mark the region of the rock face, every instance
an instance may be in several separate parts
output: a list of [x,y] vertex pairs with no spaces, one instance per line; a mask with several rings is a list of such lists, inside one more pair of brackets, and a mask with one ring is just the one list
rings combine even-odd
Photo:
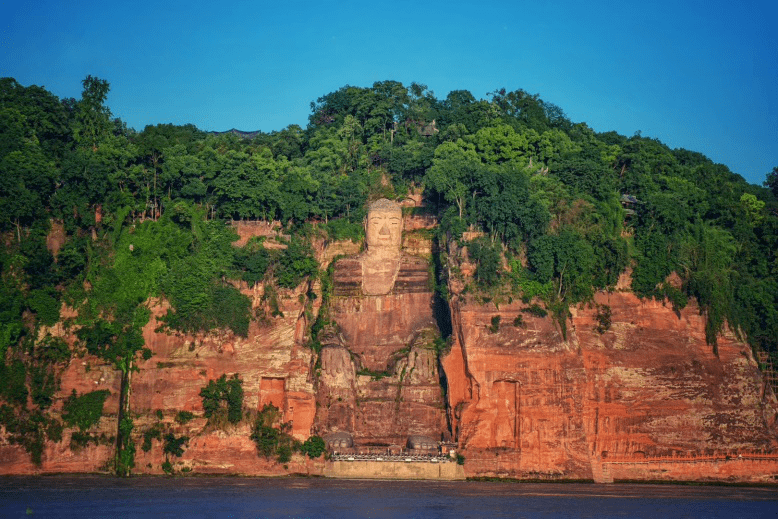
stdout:
[[[778,445],[776,397],[765,387],[749,347],[729,335],[719,338],[718,357],[704,339],[704,319],[693,304],[678,313],[656,301],[641,300],[629,292],[597,293],[594,305],[575,310],[565,338],[550,316],[538,317],[524,303],[479,305],[456,297],[452,303],[455,337],[454,345],[443,361],[449,388],[448,395],[454,431],[467,458],[465,469],[468,475],[495,475],[525,478],[601,478],[601,464],[608,459],[650,459],[663,456],[702,456],[713,452],[775,450]],[[598,318],[606,307],[610,310],[610,326],[597,332]],[[768,477],[778,466],[774,464],[756,479]],[[631,472],[634,480],[649,477],[639,471]],[[619,477],[628,478],[629,471],[620,465]],[[493,317],[499,315],[501,323],[495,331]],[[686,471],[691,479],[705,478],[705,469],[696,478]]]
[[[213,334],[197,337],[173,335],[155,331],[159,325],[153,318],[144,330],[144,340],[154,355],[148,360],[138,364],[139,372],[132,375],[130,406],[132,413],[145,414],[161,410],[163,414],[181,411],[202,412],[202,399],[199,391],[211,381],[224,375],[238,374],[243,382],[244,406],[257,411],[270,402],[283,412],[283,421],[292,423],[292,435],[304,441],[309,435],[315,412],[312,383],[308,380],[312,352],[303,344],[305,324],[302,305],[299,301],[301,293],[291,292],[278,298],[279,308],[283,316],[274,317],[268,322],[252,322],[247,338]],[[167,309],[163,306],[155,306],[154,318],[164,314]]]
[[[157,318],[167,311],[165,302],[149,301],[153,316],[143,333],[152,358],[138,362],[130,380],[130,413],[135,425],[131,438],[137,447],[135,473],[160,474],[166,460],[178,471],[260,475],[349,473],[335,471],[322,460],[309,460],[296,456],[286,465],[259,456],[250,435],[253,414],[267,404],[276,405],[296,440],[339,433],[350,440],[338,448],[380,452],[404,447],[410,438],[454,441],[465,460],[463,475],[550,479],[641,480],[681,479],[773,482],[778,474],[778,401],[763,380],[749,347],[729,333],[719,338],[717,353],[705,342],[704,319],[693,303],[679,313],[661,302],[639,299],[627,290],[597,293],[592,303],[573,310],[565,330],[538,306],[519,302],[483,303],[461,293],[462,283],[451,282],[450,316],[453,330],[450,348],[440,355],[428,260],[431,245],[424,222],[404,226],[423,230],[403,237],[390,225],[381,241],[382,229],[395,211],[373,228],[380,239],[369,236],[367,252],[352,242],[316,244],[322,267],[336,260],[326,325],[317,338],[322,347],[318,354],[308,347],[310,329],[323,298],[319,282],[278,293],[275,317],[262,287],[243,287],[259,316],[245,338],[226,333],[191,336],[161,332]],[[121,376],[113,367],[87,355],[73,358],[62,370],[62,382],[52,407],[56,414],[71,391],[109,390],[102,419],[89,433],[104,439],[81,449],[69,449],[71,430],[66,429],[61,442],[46,442],[40,468],[33,465],[23,447],[9,443],[7,433],[0,428],[0,474],[109,471],[114,457]],[[241,376],[247,420],[218,428],[204,419],[200,389],[224,374]],[[189,438],[181,458],[163,453],[163,434]],[[242,237],[278,233],[272,226],[238,229]],[[74,344],[73,330],[59,324],[47,331]],[[180,411],[190,411],[195,417],[184,424],[175,419]]]

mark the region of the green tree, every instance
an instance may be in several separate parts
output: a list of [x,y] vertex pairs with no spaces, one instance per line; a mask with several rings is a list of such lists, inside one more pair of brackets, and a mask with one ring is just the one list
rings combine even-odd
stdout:
[[110,109],[105,105],[110,87],[107,81],[89,75],[82,82],[83,88],[81,100],[78,102],[73,134],[77,143],[96,151],[102,141],[110,135],[112,128]]
[[463,217],[468,198],[471,194],[474,181],[481,170],[481,162],[475,150],[460,140],[455,143],[449,142],[442,143],[435,151],[433,163],[424,178],[425,185],[440,193],[447,201],[455,203],[458,209],[459,218]]
[[766,175],[766,179],[763,185],[769,189],[770,189],[774,196],[778,199],[778,167],[774,167],[772,171]]
[[548,212],[539,201],[530,195],[529,179],[526,171],[515,168],[513,163],[506,163],[500,166],[481,169],[481,175],[477,182],[479,196],[475,201],[475,210],[478,218],[486,230],[506,243],[518,249],[522,240],[531,239],[544,233],[549,220]]

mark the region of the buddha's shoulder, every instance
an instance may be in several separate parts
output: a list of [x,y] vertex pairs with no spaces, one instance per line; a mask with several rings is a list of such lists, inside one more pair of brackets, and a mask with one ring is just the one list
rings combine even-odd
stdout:
[[401,258],[401,264],[400,266],[401,270],[409,269],[410,270],[415,270],[422,269],[426,271],[430,264],[429,260],[422,257],[414,256],[406,254],[403,254]]
[[342,296],[361,295],[362,277],[362,263],[357,257],[350,258],[342,258],[336,261],[333,267],[333,280],[334,295]]
[[394,288],[394,293],[419,293],[431,291],[430,282],[430,264],[427,259],[415,256],[403,255],[395,283]]

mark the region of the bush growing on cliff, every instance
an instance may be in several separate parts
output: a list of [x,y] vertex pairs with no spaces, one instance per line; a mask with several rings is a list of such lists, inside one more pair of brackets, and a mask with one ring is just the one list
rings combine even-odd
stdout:
[[167,460],[167,455],[172,455],[178,457],[182,457],[184,450],[184,446],[188,445],[189,437],[187,436],[182,436],[178,437],[171,433],[166,433],[163,438],[164,443],[163,450]]
[[122,316],[122,320],[110,322],[103,319],[97,319],[90,325],[84,326],[75,333],[89,353],[113,364],[116,368],[126,373],[137,353],[143,351],[145,343],[142,333],[143,326],[148,322],[150,314],[148,308],[138,306],[130,315]]
[[45,338],[35,343],[35,359],[47,364],[55,364],[67,362],[71,357],[71,353],[70,348],[67,343],[61,337],[53,337],[48,333]]
[[162,429],[161,424],[157,423],[149,429],[144,432],[143,437],[143,442],[141,447],[144,452],[149,452],[152,447],[152,443],[151,443],[153,439],[162,440]]
[[539,304],[535,303],[527,307],[521,309],[521,312],[527,313],[536,317],[543,318],[547,316],[548,312],[542,307]]
[[0,423],[5,429],[9,443],[20,445],[29,453],[33,464],[37,466],[41,464],[45,438],[55,441],[58,422],[43,415],[40,411],[15,413],[11,406],[3,405],[0,408]]
[[46,289],[39,289],[31,291],[27,299],[27,305],[36,315],[36,320],[41,324],[48,326],[52,326],[60,319],[60,303],[57,297],[57,292],[51,287]]
[[490,333],[497,333],[499,330],[501,320],[501,316],[500,315],[496,315],[491,318],[491,323],[489,329]]
[[42,410],[47,408],[52,404],[54,393],[58,388],[59,382],[53,368],[45,365],[32,365],[30,371],[30,384],[32,401]]
[[[288,433],[291,428],[291,424],[287,422],[280,422],[281,414],[278,408],[270,404],[266,404],[258,415],[254,424],[250,438],[254,441],[257,446],[258,454],[267,458],[272,456],[276,456],[279,463],[289,462],[292,452],[298,448],[297,443]],[[312,450],[315,450],[315,445],[309,444]]]
[[225,374],[215,381],[211,379],[207,386],[201,389],[200,394],[202,399],[205,417],[211,421],[220,414],[226,411],[227,419],[230,423],[238,423],[242,418],[242,410],[243,396],[242,381],[236,373],[229,380]]
[[26,404],[27,398],[29,393],[25,385],[26,377],[26,371],[25,364],[20,360],[14,360],[7,364],[5,363],[4,359],[0,359],[0,397],[9,402],[22,406]]
[[260,241],[255,238],[251,238],[245,247],[235,250],[234,266],[240,274],[241,279],[245,281],[251,286],[262,281],[264,278],[270,262],[270,254],[262,245]]
[[308,241],[298,236],[293,236],[287,247],[279,257],[274,273],[277,285],[283,288],[292,289],[299,285],[305,277],[317,275],[318,269],[318,263],[313,255],[313,251]]
[[75,388],[64,404],[62,417],[65,423],[71,427],[78,427],[83,433],[98,422],[102,416],[104,403],[109,394],[109,390],[102,390],[94,391],[78,396]]
[[487,238],[483,237],[473,241],[468,244],[468,254],[472,260],[477,265],[476,269],[475,278],[480,286],[487,288],[496,286],[500,278],[500,250],[501,248],[499,244],[492,244]]
[[606,305],[597,305],[597,312],[595,317],[597,321],[597,326],[596,324],[595,329],[599,334],[603,334],[610,329],[611,323],[612,312],[610,306]]
[[300,445],[300,452],[308,456],[309,458],[314,459],[320,457],[326,450],[326,444],[323,438],[317,435],[313,435]]
[[219,280],[215,280],[203,270],[196,260],[188,258],[176,267],[166,279],[165,284],[167,294],[174,306],[163,318],[164,322],[173,329],[189,332],[204,331],[215,329],[231,329],[234,333],[246,337],[250,320],[250,300],[235,288]]
[[176,415],[175,420],[177,423],[182,424],[182,425],[187,423],[193,419],[194,417],[193,413],[188,411],[179,411]]

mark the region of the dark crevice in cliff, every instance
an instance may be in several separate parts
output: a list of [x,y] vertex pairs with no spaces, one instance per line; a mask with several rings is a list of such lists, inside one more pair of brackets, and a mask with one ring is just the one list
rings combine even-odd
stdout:
[[433,311],[441,336],[445,339],[451,335],[452,331],[452,325],[448,297],[448,281],[441,261],[439,240],[436,236],[433,242],[433,249],[432,258],[434,273],[434,278],[435,286],[433,304]]
[[[433,238],[431,259],[433,268],[434,281],[433,312],[442,340],[450,340],[453,330],[449,300],[448,278],[442,263],[439,236]],[[437,369],[445,410],[446,426],[449,438],[453,437],[453,433],[450,404],[448,396],[448,380],[442,362],[443,349],[437,348]]]
[[[449,390],[448,385],[448,380],[441,359],[441,352],[438,350],[437,363],[437,368],[443,401],[445,406],[445,410],[446,426],[449,438],[445,439],[446,440],[453,438],[453,432],[451,416],[450,401],[448,395]],[[440,439],[444,440],[444,438]]]

